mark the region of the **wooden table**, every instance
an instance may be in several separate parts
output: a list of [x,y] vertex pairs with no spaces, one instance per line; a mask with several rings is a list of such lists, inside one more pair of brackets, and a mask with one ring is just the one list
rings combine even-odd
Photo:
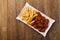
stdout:
[[[60,40],[60,0],[0,0],[0,40]],[[52,26],[48,33],[47,32],[47,36],[44,38],[42,35],[35,31],[25,24],[21,22],[16,20],[17,15],[19,14],[21,10],[24,6],[26,2],[29,2],[30,4],[31,5],[37,9],[41,11],[48,16],[56,20],[56,21]]]

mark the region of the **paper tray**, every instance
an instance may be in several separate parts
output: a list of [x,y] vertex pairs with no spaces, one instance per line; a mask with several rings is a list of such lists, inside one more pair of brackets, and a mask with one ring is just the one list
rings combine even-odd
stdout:
[[51,27],[52,25],[52,24],[56,21],[51,18],[47,16],[40,11],[31,6],[27,1],[26,3],[22,10],[23,12],[23,9],[27,7],[27,6],[31,8],[36,10],[37,11],[41,13],[41,15],[50,20],[49,21],[48,28],[44,31],[46,32],[41,32],[39,31],[35,28],[29,24],[28,24],[24,21],[22,20],[20,15],[17,16],[16,19],[21,21],[26,24],[33,29],[44,36],[44,38]]

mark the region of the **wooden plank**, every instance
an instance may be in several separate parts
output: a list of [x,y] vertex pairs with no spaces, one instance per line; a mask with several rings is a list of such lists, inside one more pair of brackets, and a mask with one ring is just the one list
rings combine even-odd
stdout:
[[[2,13],[2,0],[0,0],[0,19],[1,19],[1,13]],[[0,40],[2,40],[2,38],[1,38],[1,26],[0,26]],[[1,25],[1,22],[0,25]],[[0,20],[1,21],[1,20]]]
[[[50,10],[51,5],[49,4],[51,4],[51,0],[45,0],[44,3],[44,13],[50,17],[51,13],[51,8]],[[49,33],[48,31],[46,38],[43,39],[47,40],[50,40]],[[51,30],[51,29],[50,28],[50,30]]]
[[52,18],[56,20],[55,24],[53,25],[52,26],[49,32],[48,33],[46,38],[44,39],[48,40],[46,39],[51,40],[58,40],[58,36],[57,38],[58,34],[57,30],[58,32],[59,23],[59,17],[58,13],[59,15],[58,10],[58,4],[57,0],[45,0],[44,3],[44,11],[46,14],[47,15]]
[[58,0],[58,6],[57,4],[58,7],[57,12],[58,10],[59,19],[57,29],[57,39],[60,40],[60,34],[59,29],[60,31],[59,27],[60,29],[60,0]]
[[[18,38],[18,40],[25,40],[25,33],[24,35],[25,31],[26,30],[24,30],[26,26],[26,25],[19,21],[17,21],[17,25],[18,29],[17,28],[18,32],[18,36],[17,34]],[[25,3],[25,0],[16,0],[16,4],[17,16],[19,14]]]
[[7,40],[7,0],[0,0],[0,22],[1,34],[1,40]]
[[17,29],[16,20],[16,3],[15,2],[17,1],[13,0],[8,0],[8,12],[7,17],[8,15],[7,19],[8,17],[7,21],[8,23],[7,26],[8,26],[7,29],[8,27],[7,32],[7,40],[17,40],[17,31],[16,27]]
[[[23,28],[25,29],[25,34],[24,32],[25,36],[25,40],[33,40],[33,35],[32,31],[33,31],[29,26],[25,25],[27,27]],[[25,1],[28,2],[28,0]]]
[[[44,11],[43,7],[44,9],[44,3],[43,5],[44,1],[42,0],[37,0],[39,1],[35,0],[27,0],[29,4],[36,8],[37,9],[43,12],[44,12],[43,9]],[[31,31],[32,35],[31,34],[32,39],[30,40],[40,40],[38,39],[43,40],[42,34],[41,36],[38,32],[37,32],[33,30]]]

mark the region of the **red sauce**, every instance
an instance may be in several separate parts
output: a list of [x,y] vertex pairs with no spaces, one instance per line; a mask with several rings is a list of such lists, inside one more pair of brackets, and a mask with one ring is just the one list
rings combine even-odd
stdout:
[[45,31],[48,26],[49,20],[44,17],[39,13],[41,12],[37,12],[38,16],[34,19],[36,21],[30,25],[34,26],[33,27],[37,29],[41,32],[45,32]]

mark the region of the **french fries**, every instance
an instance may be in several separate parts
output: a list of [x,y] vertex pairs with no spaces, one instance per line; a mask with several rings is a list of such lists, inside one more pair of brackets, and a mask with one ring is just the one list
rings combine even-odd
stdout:
[[32,21],[33,22],[32,19],[33,21],[33,18],[37,16],[36,11],[30,8],[31,7],[27,7],[21,12],[20,16],[22,17],[22,20],[26,21],[29,25]]

